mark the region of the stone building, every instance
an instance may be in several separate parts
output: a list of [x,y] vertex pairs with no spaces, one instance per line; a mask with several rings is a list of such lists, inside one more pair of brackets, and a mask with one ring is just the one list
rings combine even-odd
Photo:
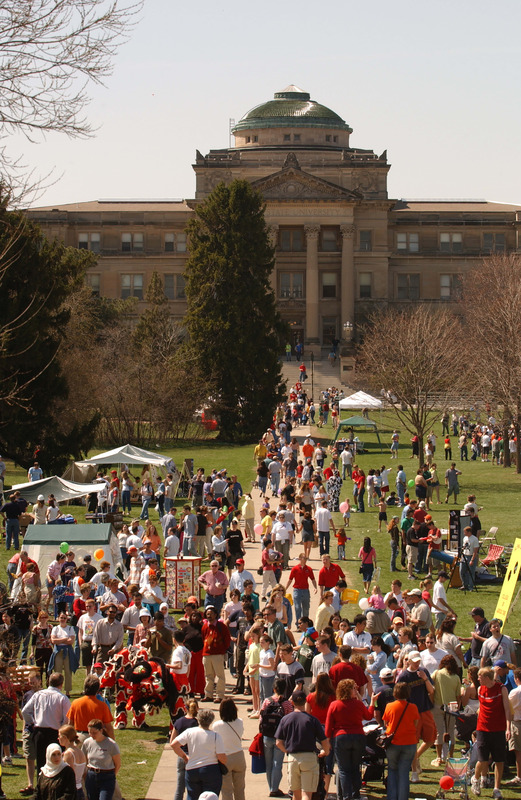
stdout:
[[233,127],[234,147],[210,151],[205,157],[197,150],[194,168],[196,179],[195,198],[178,202],[135,201],[96,201],[30,209],[27,215],[38,221],[48,236],[63,238],[67,244],[99,253],[98,264],[86,275],[93,292],[109,297],[135,296],[142,302],[151,273],[156,270],[162,274],[173,317],[181,319],[185,309],[183,272],[188,246],[184,229],[195,207],[219,183],[245,178],[261,191],[266,201],[266,219],[277,252],[272,282],[283,318],[290,324],[293,339],[305,342],[317,354],[328,349],[332,338],[350,339],[358,323],[379,306],[415,302],[444,303],[456,298],[461,275],[490,253],[518,250],[521,210],[517,206],[483,201],[413,201],[390,199],[387,191],[388,155],[350,146],[351,128],[338,114],[310,98],[309,94],[291,85],[268,101],[253,108]]

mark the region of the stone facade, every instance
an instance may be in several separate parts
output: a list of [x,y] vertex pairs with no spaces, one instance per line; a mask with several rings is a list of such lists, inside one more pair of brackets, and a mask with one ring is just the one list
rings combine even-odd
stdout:
[[86,278],[94,291],[108,297],[138,296],[140,312],[148,280],[155,269],[163,275],[173,317],[181,320],[186,307],[182,274],[187,256],[185,227],[196,206],[223,180],[226,184],[237,178],[250,180],[266,200],[266,219],[276,252],[276,266],[271,279],[283,318],[290,324],[294,340],[302,340],[317,353],[335,337],[343,338],[378,307],[415,302],[446,303],[457,297],[461,274],[478,265],[489,252],[518,251],[521,211],[516,206],[482,201],[413,201],[389,199],[387,191],[388,155],[350,147],[351,128],[335,113],[315,102],[297,87],[289,87],[271,100],[253,109],[234,127],[235,147],[202,154],[197,151],[194,169],[196,177],[195,198],[184,202],[90,202],[30,209],[26,214],[40,223],[47,236],[63,238],[68,245],[90,248],[99,254],[98,263]]

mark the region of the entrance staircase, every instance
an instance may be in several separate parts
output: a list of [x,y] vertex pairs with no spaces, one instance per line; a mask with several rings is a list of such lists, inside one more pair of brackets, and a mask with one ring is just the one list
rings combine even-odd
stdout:
[[[322,391],[331,387],[343,388],[344,392],[348,394],[347,387],[341,387],[340,378],[340,361],[337,357],[336,361],[332,366],[326,356],[316,357],[313,364],[313,382],[312,379],[312,366],[311,361],[307,358],[303,358],[303,363],[306,365],[308,378],[304,386],[309,397],[311,397],[313,391],[313,399],[316,401]],[[291,362],[286,362],[285,358],[281,360],[283,378],[287,381],[288,390],[292,386],[299,380],[300,373],[299,366],[301,362],[297,361],[293,357]]]

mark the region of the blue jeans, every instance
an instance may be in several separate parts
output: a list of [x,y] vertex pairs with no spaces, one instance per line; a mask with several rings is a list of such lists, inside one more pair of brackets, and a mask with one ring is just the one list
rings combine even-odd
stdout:
[[273,737],[263,736],[264,752],[266,764],[266,776],[270,792],[278,791],[282,777],[284,753],[276,746],[276,739]]
[[211,596],[213,595],[206,594],[204,602],[204,606],[205,608],[210,605],[214,606],[217,613],[220,614],[223,606],[226,595],[224,594],[216,596]]
[[123,490],[121,494],[122,512],[124,513],[127,508],[129,515],[131,512],[131,494],[130,490]]
[[116,780],[115,772],[105,773],[98,773],[88,769],[86,773],[85,784],[86,790],[89,800],[112,800],[115,788]]
[[152,497],[144,497],[142,503],[142,508],[140,516],[140,519],[144,519],[144,520],[148,519],[148,509],[150,504],[152,500]]
[[183,556],[195,556],[196,554],[195,537],[187,537],[186,534],[183,538],[182,553]]
[[212,764],[207,766],[186,770],[185,775],[187,794],[188,800],[198,800],[201,793],[209,791],[214,793],[219,796],[222,785],[222,776],[218,764]]
[[467,567],[467,563],[462,561],[460,565],[460,573],[461,579],[466,590],[472,590],[475,584],[476,564],[469,564]]
[[20,635],[20,642],[22,647],[21,660],[26,661],[28,654],[28,650],[31,637],[31,630],[23,628],[17,627],[17,629]]
[[359,490],[358,495],[358,511],[361,513],[365,512],[364,499],[365,492],[365,488]]
[[185,791],[185,763],[184,758],[178,757],[177,762],[177,777],[176,788],[174,796],[174,800],[183,800]]
[[270,478],[270,486],[273,494],[277,494],[279,490],[280,480],[280,474],[275,474],[277,475],[272,475]]
[[310,602],[310,593],[309,589],[301,589],[293,588],[293,594],[294,606],[296,618],[298,620],[303,616],[309,616]]
[[346,798],[359,795],[362,783],[361,774],[361,757],[365,750],[365,735],[355,734],[344,734],[335,737],[332,741],[334,749],[335,759],[338,766],[338,776],[340,787],[340,796]]
[[391,745],[387,748],[388,770],[387,795],[388,800],[408,800],[409,794],[409,776],[410,770],[416,751],[416,745]]
[[398,554],[398,544],[395,542],[391,541],[391,551],[390,570],[393,571],[397,571],[396,563],[396,559]]
[[258,483],[259,489],[262,494],[265,494],[267,486],[267,477],[259,476],[258,479]]
[[329,411],[324,411],[323,414],[323,419],[324,425],[327,425],[328,420],[329,416]]
[[401,484],[396,484],[397,494],[398,492],[399,503],[402,507],[404,505],[405,487],[404,485],[400,483]]
[[329,531],[319,531],[319,551],[321,556],[329,554],[330,546],[330,535]]
[[428,545],[423,542],[419,542],[418,547],[418,554],[415,569],[416,572],[425,572],[427,569],[427,561]]
[[7,519],[5,528],[6,532],[6,550],[10,550],[12,541],[15,550],[19,550],[19,534],[20,530],[19,523],[18,519]]
[[272,696],[273,690],[273,685],[275,676],[260,676],[260,698],[261,704],[268,698]]

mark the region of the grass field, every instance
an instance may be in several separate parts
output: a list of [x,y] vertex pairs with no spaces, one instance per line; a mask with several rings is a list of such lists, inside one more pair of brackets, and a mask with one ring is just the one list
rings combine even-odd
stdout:
[[[453,457],[462,473],[460,479],[461,493],[459,499],[461,508],[469,493],[476,494],[478,505],[483,506],[480,517],[484,531],[497,525],[499,543],[513,543],[517,535],[521,479],[515,472],[515,468],[506,469],[477,461],[460,463],[456,440],[453,436]],[[137,800],[144,797],[160,756],[162,745],[166,739],[166,712],[158,717],[149,718],[150,731],[136,733],[132,730],[118,732],[117,738],[122,750],[123,765],[119,780],[126,800]],[[237,474],[244,491],[248,491],[255,476],[255,466],[252,446],[232,446],[206,442],[184,445],[165,451],[180,466],[184,458],[193,458],[196,468],[200,466],[206,469],[227,467],[229,474]],[[355,589],[363,590],[356,556],[365,536],[370,536],[376,549],[379,565],[382,569],[380,585],[386,592],[392,578],[389,570],[390,550],[387,532],[378,533],[378,509],[368,509],[366,501],[366,513],[351,515],[350,541],[346,547],[348,561],[343,565]],[[397,463],[403,463],[408,479],[413,477],[418,463],[410,458],[409,434],[402,429],[399,460],[390,460],[390,433],[381,435],[384,453],[380,452],[374,433],[363,437],[370,452],[359,457],[357,462],[366,470],[384,465],[394,468],[389,480],[393,489]],[[473,605],[482,605],[489,619],[493,614],[501,586],[492,586],[467,593],[449,588],[449,603],[458,610],[457,635],[468,636],[472,623],[469,613]],[[15,760],[13,767],[4,767],[3,786],[9,798],[17,797],[19,789],[26,785],[23,760]],[[420,785],[411,787],[411,797],[433,798],[438,788],[437,783],[442,771],[426,766]],[[512,610],[504,630],[510,636],[517,637],[521,624],[521,603]],[[448,528],[448,511],[453,505],[434,505],[431,512],[438,527]],[[26,472],[7,461],[6,485],[25,481]],[[374,417],[380,428],[389,431],[399,426],[393,413],[387,412]],[[439,447],[442,442],[440,423],[434,429],[439,441],[435,457],[441,480],[447,467]],[[315,438],[327,445],[333,435],[333,429],[329,426],[315,431]],[[74,694],[80,694],[84,673],[82,669],[75,675]],[[4,576],[8,557],[5,551],[0,551],[0,572]],[[347,481],[342,488],[341,499],[352,496],[351,482]],[[83,521],[84,509],[75,505],[72,510],[78,521]],[[505,798],[514,798],[519,790],[513,789],[504,791]],[[423,759],[425,766],[435,756],[427,753]],[[410,588],[417,585],[407,580],[403,572],[404,584]],[[485,790],[482,795],[491,796],[491,790]],[[153,510],[150,515],[155,522],[156,514]],[[443,486],[439,489],[444,501]],[[336,547],[331,550],[336,557]],[[342,522],[339,514],[336,522]]]

